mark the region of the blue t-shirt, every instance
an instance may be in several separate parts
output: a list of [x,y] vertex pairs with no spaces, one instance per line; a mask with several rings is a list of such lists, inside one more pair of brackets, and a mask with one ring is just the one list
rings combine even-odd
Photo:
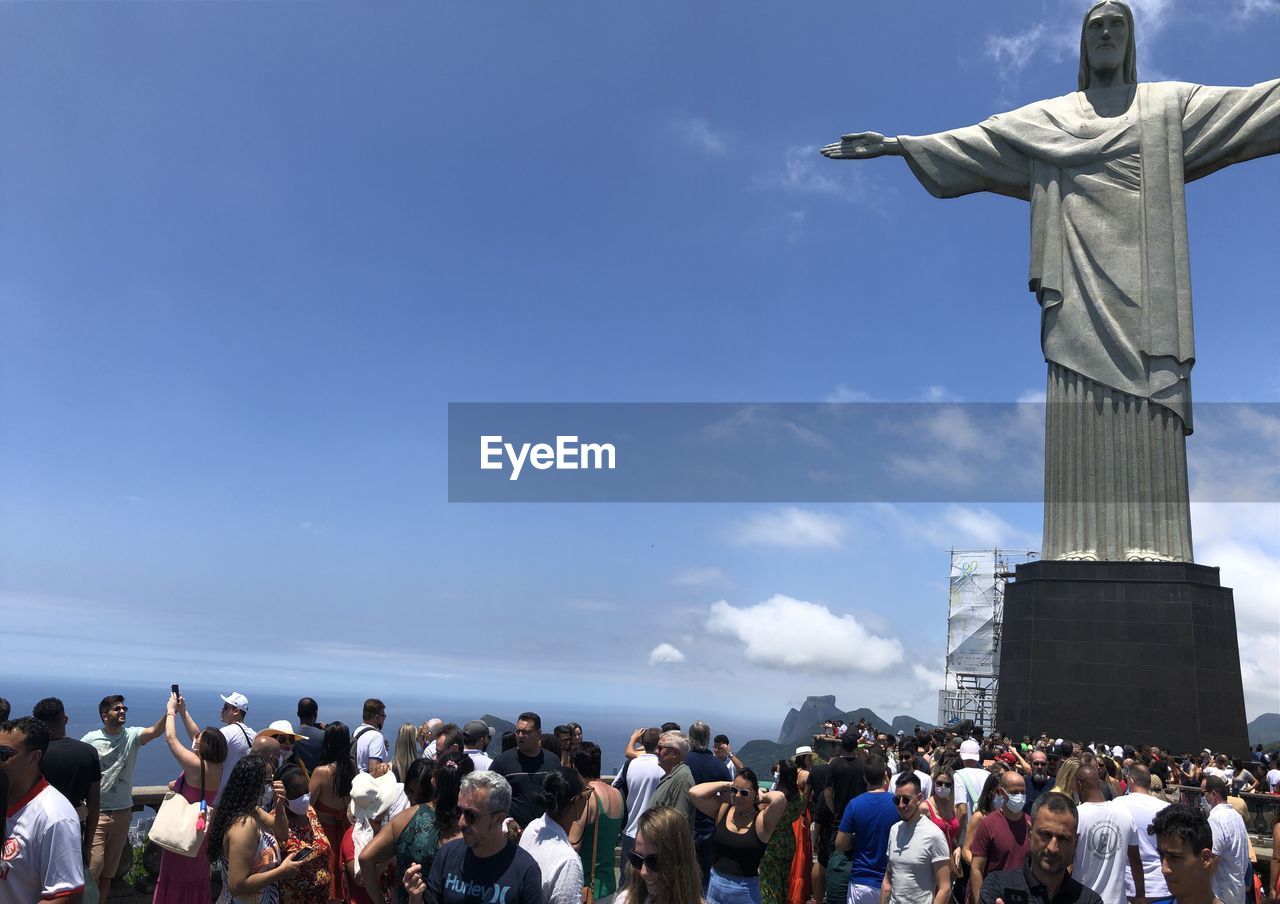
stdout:
[[853,847],[849,854],[851,862],[849,884],[879,888],[883,881],[888,861],[888,840],[890,829],[901,820],[892,794],[887,792],[865,792],[848,802],[839,826],[839,831],[854,835]]

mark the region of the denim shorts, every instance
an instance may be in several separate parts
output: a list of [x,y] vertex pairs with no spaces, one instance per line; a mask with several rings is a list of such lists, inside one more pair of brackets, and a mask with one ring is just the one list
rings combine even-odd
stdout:
[[743,878],[723,875],[712,868],[706,898],[707,904],[762,904],[759,877]]

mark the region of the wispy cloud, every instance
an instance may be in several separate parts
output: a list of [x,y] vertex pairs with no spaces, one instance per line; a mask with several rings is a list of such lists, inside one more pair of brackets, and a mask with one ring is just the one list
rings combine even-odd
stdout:
[[827,394],[823,401],[830,403],[846,403],[869,402],[873,400],[870,394],[863,391],[853,389],[844,384],[839,384],[831,392]]
[[695,567],[681,570],[672,577],[671,581],[673,585],[688,587],[706,587],[727,586],[732,583],[727,574],[718,567]]
[[844,520],[836,516],[789,507],[775,511],[758,513],[732,526],[729,532],[730,541],[740,545],[775,546],[793,548],[816,548],[839,549],[848,526]]
[[1238,2],[1235,12],[1236,18],[1246,22],[1263,16],[1280,16],[1280,0],[1244,0]]
[[649,654],[649,665],[653,666],[661,664],[681,663],[686,661],[686,657],[683,652],[670,643],[663,642],[657,645]]
[[705,155],[720,157],[726,156],[728,152],[728,139],[723,133],[712,127],[708,121],[700,117],[692,116],[681,116],[671,121],[669,126],[685,145]]
[[711,606],[705,626],[710,633],[735,639],[743,645],[743,654],[748,662],[764,667],[788,670],[819,670],[844,673],[852,671],[881,672],[903,661],[904,651],[900,640],[875,635],[850,614],[838,615],[825,606],[776,594],[762,603],[738,608],[721,599]]
[[832,199],[848,203],[871,204],[875,196],[874,185],[863,167],[847,163],[840,165],[821,156],[814,145],[795,145],[786,148],[775,170],[757,177],[754,181],[755,187],[781,191],[790,195]]
[[889,504],[875,506],[882,519],[895,526],[907,536],[923,540],[939,548],[963,547],[998,548],[1033,551],[1039,549],[1040,537],[1018,528],[988,509],[959,505],[949,505],[937,513],[922,517],[911,515],[901,507]]

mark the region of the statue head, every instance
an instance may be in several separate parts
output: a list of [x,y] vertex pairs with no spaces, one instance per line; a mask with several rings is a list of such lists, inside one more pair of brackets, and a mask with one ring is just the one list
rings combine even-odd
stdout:
[[1133,15],[1128,5],[1120,0],[1101,0],[1092,5],[1085,15],[1082,27],[1079,78],[1079,90],[1084,91],[1089,87],[1094,72],[1119,69],[1124,83],[1137,84],[1136,51]]

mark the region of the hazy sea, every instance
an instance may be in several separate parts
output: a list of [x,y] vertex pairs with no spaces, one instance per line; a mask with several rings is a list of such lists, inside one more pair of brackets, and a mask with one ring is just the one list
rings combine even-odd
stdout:
[[[397,690],[373,689],[388,707],[383,733],[391,745],[402,722],[417,724],[433,716],[460,724],[488,713],[514,722],[517,714],[528,709],[540,714],[545,732],[564,722],[575,721],[583,726],[585,739],[601,745],[605,774],[621,769],[626,741],[634,728],[673,720],[686,727],[698,717],[709,722],[714,734],[726,733],[736,749],[753,739],[776,740],[785,712],[769,713],[756,720],[690,709],[665,712],[625,706],[608,708],[525,701],[479,700],[460,701],[425,695],[409,689]],[[130,726],[152,725],[164,713],[169,687],[142,686],[114,681],[91,685],[80,681],[0,677],[0,696],[11,701],[13,717],[30,714],[35,701],[50,696],[61,698],[69,716],[68,735],[77,739],[102,725],[97,713],[98,700],[111,693],[125,695]],[[366,694],[310,694],[306,688],[291,689],[286,693],[267,693],[252,687],[219,688],[184,686],[180,689],[197,724],[220,727],[221,694],[237,689],[251,700],[246,724],[257,730],[280,718],[296,724],[296,703],[300,696],[311,695],[318,700],[320,721],[341,720],[353,728],[361,723],[361,707]],[[163,785],[177,776],[179,768],[161,737],[141,749],[134,775],[134,785]]]

